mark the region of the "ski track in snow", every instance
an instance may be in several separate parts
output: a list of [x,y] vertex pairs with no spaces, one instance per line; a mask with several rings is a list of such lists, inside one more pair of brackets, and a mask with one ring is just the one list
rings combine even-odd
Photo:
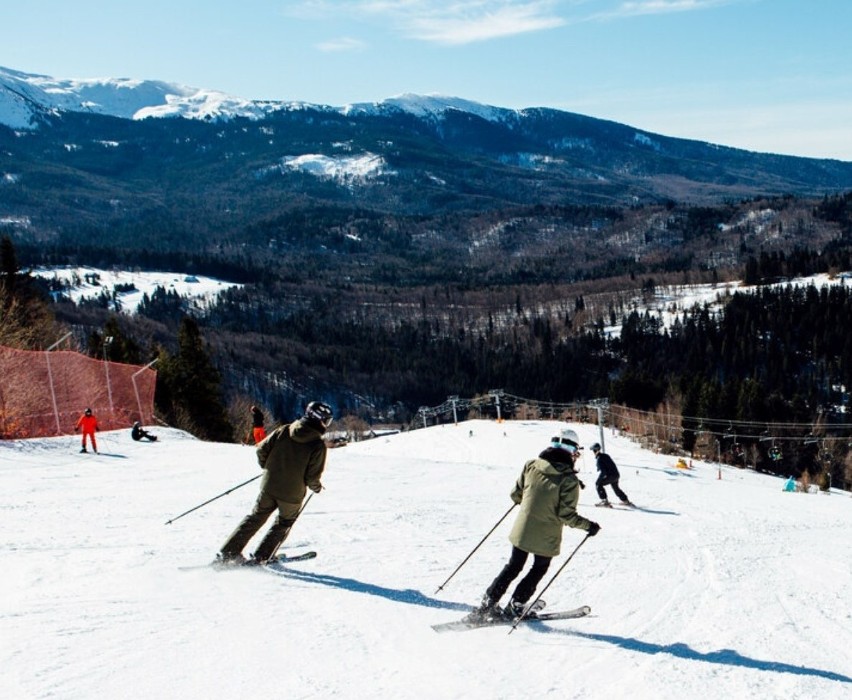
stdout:
[[[593,613],[585,619],[527,624],[510,634],[505,626],[438,635],[429,626],[462,617],[508,559],[514,510],[440,592],[435,591],[511,505],[508,495],[524,463],[542,450],[561,423],[472,421],[381,438],[330,451],[323,492],[312,499],[282,550],[292,554],[315,548],[317,559],[282,565],[278,571],[178,569],[208,561],[255,500],[256,481],[166,526],[165,521],[259,473],[252,448],[200,442],[176,430],[160,429],[157,443],[132,443],[128,431],[101,433],[97,440],[105,455],[78,454],[78,437],[0,442],[0,668],[2,698],[235,698],[251,693],[286,694],[288,698],[543,698],[600,699],[764,698],[845,700],[852,692],[852,547],[852,497],[837,490],[830,495],[782,493],[783,480],[727,467],[696,462],[687,474],[673,468],[675,458],[644,451],[626,438],[606,433],[606,447],[621,469],[621,485],[641,510],[597,509],[592,454],[581,459],[581,513],[602,524],[544,595],[550,611],[590,604]],[[584,534],[566,528],[562,550],[538,590],[544,586]],[[575,424],[585,446],[600,438],[595,426]]]

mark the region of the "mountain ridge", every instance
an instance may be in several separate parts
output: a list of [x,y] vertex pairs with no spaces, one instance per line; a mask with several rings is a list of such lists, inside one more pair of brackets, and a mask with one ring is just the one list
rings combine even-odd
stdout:
[[[352,254],[362,256],[357,272],[397,281],[457,279],[461,269],[492,280],[493,275],[551,280],[598,274],[605,269],[625,269],[626,261],[657,260],[665,269],[680,269],[690,260],[741,262],[755,250],[791,250],[798,245],[819,249],[839,236],[835,228],[813,220],[811,200],[777,219],[774,236],[758,238],[734,203],[774,198],[773,211],[785,210],[784,197],[817,198],[852,189],[852,163],[758,153],[654,134],[615,122],[544,108],[517,110],[490,107],[458,98],[403,95],[378,103],[357,103],[342,109],[298,103],[251,103],[165,83],[103,79],[64,82],[0,68],[0,112],[33,121],[36,128],[0,127],[0,226],[19,245],[62,252],[58,262],[93,263],[114,251],[201,255],[229,262],[266,259],[270,250],[323,259],[323,272],[343,266],[353,275]],[[691,213],[675,207],[716,207],[717,211]],[[99,113],[120,110],[147,118],[132,118]],[[90,252],[80,257],[81,240]]]
[[[375,102],[356,102],[338,106],[324,105],[301,101],[253,100],[230,95],[214,89],[200,88],[159,80],[120,78],[99,78],[69,79],[29,73],[0,66],[0,124],[15,128],[37,128],[37,114],[52,110],[88,112],[128,119],[138,120],[154,117],[182,117],[192,119],[232,119],[238,117],[260,119],[280,111],[314,110],[335,112],[345,116],[360,115],[370,116],[383,115],[397,111],[421,118],[442,118],[452,111],[472,115],[493,123],[510,124],[517,129],[525,118],[550,114],[566,115],[599,123],[622,126],[635,132],[637,141],[650,145],[654,137],[705,145],[737,152],[756,153],[762,152],[725,146],[702,140],[670,137],[616,122],[543,106],[532,106],[516,109],[485,104],[459,97],[436,94],[405,93]],[[27,114],[11,106],[21,98],[34,107]],[[845,161],[829,158],[804,158],[810,160]],[[800,158],[795,156],[767,153],[781,157]]]

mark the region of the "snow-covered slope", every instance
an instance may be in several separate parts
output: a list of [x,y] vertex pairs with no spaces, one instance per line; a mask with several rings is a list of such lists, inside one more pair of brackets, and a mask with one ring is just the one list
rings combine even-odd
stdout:
[[215,90],[191,87],[162,81],[117,78],[60,79],[42,75],[31,74],[0,67],[0,123],[14,128],[27,129],[36,126],[35,115],[58,110],[96,113],[130,119],[142,119],[150,117],[180,117],[203,119],[243,116],[256,119],[276,110],[313,108],[334,110],[343,113],[374,114],[397,110],[420,116],[440,117],[449,109],[471,113],[491,121],[506,120],[516,111],[493,107],[454,97],[405,94],[375,103],[361,103],[335,108],[301,102],[253,101],[228,95]]
[[160,81],[107,78],[79,79],[58,79],[47,76],[29,74],[0,67],[0,123],[15,128],[33,128],[36,114],[58,110],[96,113],[130,119],[181,116],[189,118],[207,118],[241,116],[257,117],[272,110],[271,103],[255,102],[227,95],[218,91],[194,88]]
[[[538,454],[561,423],[473,421],[382,438],[330,451],[323,492],[313,497],[285,545],[288,552],[316,549],[320,556],[276,573],[256,570],[180,570],[181,565],[206,563],[255,500],[255,481],[166,526],[165,521],[259,474],[253,450],[247,447],[205,443],[164,428],[156,444],[133,443],[127,431],[98,434],[102,455],[77,454],[77,436],[0,443],[0,696],[7,698],[232,698],[255,694],[304,698],[519,698],[679,700],[683,698],[841,700],[852,693],[852,499],[848,493],[814,494],[783,493],[783,480],[698,462],[689,471],[675,469],[675,458],[644,452],[626,438],[605,433],[606,448],[621,468],[623,487],[641,510],[596,510],[591,455],[581,461],[581,512],[602,524],[601,533],[587,541],[545,595],[552,610],[589,603],[594,613],[582,620],[526,625],[509,636],[505,627],[438,635],[429,626],[461,617],[477,600],[508,557],[511,514],[439,594],[436,589],[510,507],[508,494],[525,460]],[[582,533],[569,529],[545,583],[582,539]],[[600,437],[596,427],[574,424],[586,446]]]
[[223,291],[239,285],[207,277],[174,272],[160,272],[109,270],[87,267],[57,267],[53,268],[36,268],[31,271],[32,275],[46,279],[56,288],[52,291],[56,297],[66,297],[77,303],[87,299],[92,300],[104,294],[111,296],[116,308],[131,313],[135,312],[146,294],[150,297],[158,287],[188,299],[196,306],[202,307],[211,302]]

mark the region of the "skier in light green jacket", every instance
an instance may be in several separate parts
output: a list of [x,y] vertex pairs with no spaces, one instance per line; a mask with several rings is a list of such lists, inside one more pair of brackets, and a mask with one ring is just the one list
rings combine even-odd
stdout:
[[[580,454],[579,438],[574,430],[566,429],[552,439],[550,445],[535,459],[527,461],[509,497],[521,507],[509,536],[512,547],[510,559],[488,588],[479,609],[483,617],[503,617],[516,618],[521,614],[547,570],[553,557],[560,553],[563,527],[567,526],[588,531],[588,536],[594,536],[600,529],[599,525],[578,514],[576,509],[582,484],[575,474],[574,465]],[[533,566],[517,585],[505,609],[500,610],[498,602],[521,571],[530,553],[534,555]]]

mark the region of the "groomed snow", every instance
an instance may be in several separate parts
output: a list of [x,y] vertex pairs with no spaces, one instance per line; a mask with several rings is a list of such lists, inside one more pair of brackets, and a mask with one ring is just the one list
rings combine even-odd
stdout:
[[[317,549],[317,559],[290,565],[282,574],[246,569],[223,572],[178,567],[207,562],[254,501],[258,483],[251,483],[168,525],[165,521],[259,474],[252,447],[200,442],[174,429],[157,429],[158,443],[133,443],[127,431],[98,434],[102,455],[79,454],[77,436],[0,443],[0,698],[177,698],[206,700],[255,696],[298,698],[587,699],[765,698],[842,700],[852,696],[852,500],[848,493],[804,494],[782,492],[783,480],[697,461],[689,471],[675,469],[675,458],[643,451],[626,438],[605,433],[607,449],[621,468],[622,486],[642,511],[594,509],[594,467],[590,453],[581,460],[581,512],[603,525],[600,534],[588,540],[544,596],[554,610],[588,603],[594,612],[587,619],[525,625],[509,636],[506,626],[437,635],[429,625],[462,617],[508,558],[512,513],[440,593],[435,591],[511,505],[508,494],[525,460],[537,455],[561,423],[473,421],[385,437],[329,451],[324,491],[312,498],[286,544],[288,553]],[[566,529],[563,547],[544,583],[582,539],[582,532]],[[600,438],[596,427],[574,424],[585,446]]]

